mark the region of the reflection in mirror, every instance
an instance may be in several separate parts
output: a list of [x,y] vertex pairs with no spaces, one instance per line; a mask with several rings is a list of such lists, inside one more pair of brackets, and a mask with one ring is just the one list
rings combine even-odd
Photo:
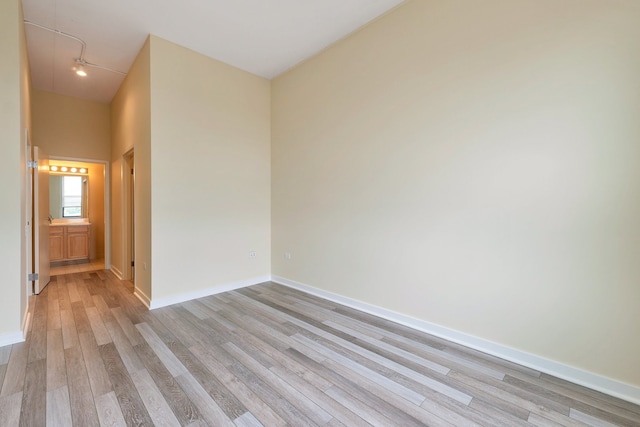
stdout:
[[75,175],[58,175],[50,174],[50,213],[53,218],[88,218],[88,213],[87,193],[88,185],[88,177]]

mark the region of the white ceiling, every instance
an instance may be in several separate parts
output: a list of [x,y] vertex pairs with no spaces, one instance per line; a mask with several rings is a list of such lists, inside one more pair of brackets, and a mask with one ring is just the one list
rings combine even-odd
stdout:
[[[345,36],[401,3],[404,0],[22,0],[26,20],[75,36],[85,41],[87,45],[84,59],[88,62],[127,72],[149,33],[262,77],[272,78]],[[80,78],[71,71],[74,59],[80,56],[81,44],[74,40],[31,25],[25,25],[33,85],[36,89],[109,103],[125,76],[119,74],[94,68],[88,68],[89,77]]]

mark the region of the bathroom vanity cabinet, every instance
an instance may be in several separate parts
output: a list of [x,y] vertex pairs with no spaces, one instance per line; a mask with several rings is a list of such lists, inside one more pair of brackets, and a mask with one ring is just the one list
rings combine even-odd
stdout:
[[52,224],[49,229],[50,241],[50,262],[81,260],[81,259],[89,259],[90,224],[86,223],[78,223],[80,224],[67,225],[69,224],[62,225]]

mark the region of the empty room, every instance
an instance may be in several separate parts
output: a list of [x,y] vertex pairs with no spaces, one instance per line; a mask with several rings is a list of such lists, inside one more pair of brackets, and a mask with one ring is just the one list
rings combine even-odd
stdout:
[[0,425],[373,426],[639,426],[640,416],[640,2],[633,0],[244,0],[150,0],[104,2],[72,0],[3,0],[0,6],[0,198]]

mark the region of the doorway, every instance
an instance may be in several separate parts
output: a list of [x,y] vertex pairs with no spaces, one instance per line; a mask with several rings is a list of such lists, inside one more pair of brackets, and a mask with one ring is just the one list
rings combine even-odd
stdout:
[[[86,220],[90,223],[88,256],[82,256],[77,259],[73,257],[65,257],[52,262],[51,274],[54,275],[106,269],[111,269],[110,219],[109,164],[105,161],[64,157],[50,156],[50,165],[68,169],[69,173],[60,171],[52,172],[52,177],[63,179],[72,176],[71,170],[75,170],[82,179],[83,189],[79,198],[69,197],[70,207],[66,206],[67,198],[62,192],[58,197],[52,195],[50,205],[50,211],[54,223],[58,222]],[[51,180],[50,191],[56,192],[55,180]]]

